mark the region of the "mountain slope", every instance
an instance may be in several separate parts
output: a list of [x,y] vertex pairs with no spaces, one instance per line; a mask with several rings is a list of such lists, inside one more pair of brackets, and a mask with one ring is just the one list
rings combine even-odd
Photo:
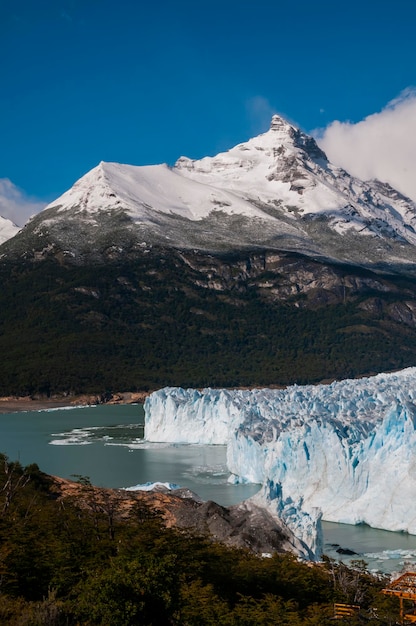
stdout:
[[0,395],[43,395],[93,393],[156,389],[167,385],[199,387],[261,386],[315,382],[325,379],[352,377],[410,366],[416,362],[416,286],[414,280],[380,275],[348,266],[332,266],[288,253],[229,254],[215,255],[155,247],[133,260],[86,265],[65,264],[50,258],[38,263],[0,263],[0,352]]

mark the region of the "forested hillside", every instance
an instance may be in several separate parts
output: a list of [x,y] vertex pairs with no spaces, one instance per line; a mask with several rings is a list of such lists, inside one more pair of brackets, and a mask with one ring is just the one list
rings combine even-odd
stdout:
[[147,254],[126,261],[82,266],[60,262],[57,257],[37,263],[15,263],[3,261],[0,265],[1,290],[0,295],[0,395],[44,395],[154,389],[169,385],[200,387],[205,386],[281,385],[352,377],[414,365],[416,352],[416,287],[413,279],[372,273],[358,268],[325,264],[291,254],[239,253],[218,256],[154,248]]

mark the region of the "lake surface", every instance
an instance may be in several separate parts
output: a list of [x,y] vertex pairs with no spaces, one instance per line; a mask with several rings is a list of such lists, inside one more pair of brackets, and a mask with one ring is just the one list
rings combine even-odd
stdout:
[[[226,451],[225,446],[207,446],[152,444],[143,441],[144,412],[142,405],[101,406],[6,414],[0,415],[0,451],[6,454],[10,460],[18,460],[24,465],[35,463],[46,473],[72,479],[76,475],[88,477],[94,485],[116,488],[129,487],[148,482],[169,482],[188,487],[203,498],[213,500],[225,506],[237,503],[249,497],[258,491],[259,485],[232,485],[227,482]],[[354,559],[365,559],[370,569],[387,572],[400,571],[406,562],[408,570],[416,568],[416,536],[373,529],[366,526],[354,526],[324,522],[325,553],[330,557],[348,562]],[[356,555],[340,555],[336,550],[341,548],[355,551]]]
[[223,505],[235,504],[257,492],[259,485],[232,485],[227,482],[226,451],[225,446],[203,446],[154,444],[143,442],[144,414],[142,405],[99,405],[101,406],[6,414],[0,415],[0,451],[6,454],[10,460],[18,460],[24,465],[35,462],[46,473],[72,479],[77,475],[88,477],[94,485],[114,488],[129,487],[148,482],[169,482],[188,487],[204,499],[212,499]]

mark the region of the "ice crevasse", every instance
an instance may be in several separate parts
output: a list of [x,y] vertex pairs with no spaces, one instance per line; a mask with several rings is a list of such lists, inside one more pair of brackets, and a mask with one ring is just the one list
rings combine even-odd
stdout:
[[320,519],[351,524],[365,523],[375,528],[416,533],[416,368],[408,368],[399,372],[323,385],[292,386],[282,390],[264,389],[244,390],[164,388],[150,395],[145,402],[145,436],[148,441],[227,445],[227,464],[233,481],[260,483],[262,487],[258,495],[254,496],[256,503],[273,511],[310,550],[317,557],[321,551]]

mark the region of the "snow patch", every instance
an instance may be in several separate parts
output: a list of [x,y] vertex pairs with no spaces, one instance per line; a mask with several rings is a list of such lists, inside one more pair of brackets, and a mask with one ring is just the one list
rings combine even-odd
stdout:
[[139,222],[152,222],[159,212],[190,220],[201,220],[217,209],[229,215],[236,214],[267,219],[272,219],[233,192],[226,191],[195,181],[184,178],[178,171],[170,168],[166,164],[151,166],[138,166],[101,162],[98,166],[77,181],[74,186],[46,208],[59,207],[60,212],[75,207],[82,211],[93,214],[101,210],[127,210],[133,220]]
[[14,224],[10,219],[5,218],[0,215],[0,244],[1,244],[15,236],[19,232],[20,228]]

